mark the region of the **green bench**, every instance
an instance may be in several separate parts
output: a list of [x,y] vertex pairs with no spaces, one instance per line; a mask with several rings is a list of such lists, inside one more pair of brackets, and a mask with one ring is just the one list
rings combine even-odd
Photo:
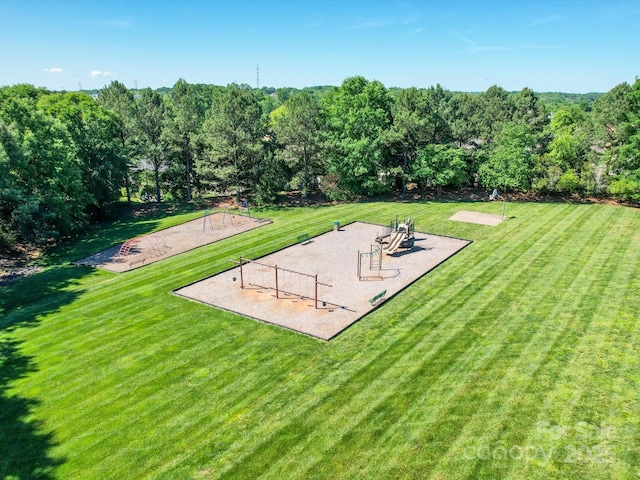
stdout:
[[308,233],[304,233],[304,234],[298,236],[297,238],[297,242],[301,244],[306,244],[312,241]]
[[369,302],[372,306],[376,304],[376,303],[384,298],[387,292],[385,289],[384,291],[383,291],[379,293],[369,300]]

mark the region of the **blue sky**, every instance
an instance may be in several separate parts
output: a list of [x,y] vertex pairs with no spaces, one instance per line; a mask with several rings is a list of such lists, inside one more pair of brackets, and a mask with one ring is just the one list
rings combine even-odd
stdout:
[[189,82],[225,85],[234,82],[256,86],[258,65],[260,86],[293,87],[340,85],[345,78],[356,75],[381,82],[388,87],[427,87],[438,84],[453,91],[483,91],[495,84],[512,91],[528,87],[535,91],[604,92],[623,82],[633,83],[640,74],[640,1],[636,0],[484,0],[399,0],[271,0],[181,0],[97,0],[75,1],[49,0],[0,0],[0,85],[27,83],[55,90],[99,89],[116,79],[131,88],[172,86],[180,77]]

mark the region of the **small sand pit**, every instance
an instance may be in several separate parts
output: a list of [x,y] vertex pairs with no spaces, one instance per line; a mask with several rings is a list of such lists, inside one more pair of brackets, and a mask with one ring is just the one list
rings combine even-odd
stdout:
[[92,266],[119,273],[137,268],[229,237],[271,223],[269,219],[258,219],[227,212],[215,212],[197,219],[151,234],[132,239],[122,244],[75,262],[76,264]]
[[493,214],[478,212],[468,211],[459,211],[449,218],[449,220],[471,223],[479,224],[484,225],[495,226],[499,225],[503,220],[503,216],[498,214]]
[[[178,289],[174,293],[200,302],[325,340],[333,338],[360,318],[468,245],[470,241],[419,232],[415,232],[415,244],[412,250],[399,249],[394,255],[382,254],[381,266],[372,270],[368,259],[361,273],[362,281],[358,276],[358,251],[369,252],[376,244],[375,240],[386,228],[378,225],[356,222],[311,239],[309,243],[297,244],[243,265],[241,278],[240,268],[236,267],[188,286]],[[372,305],[369,300],[386,291],[379,301]],[[275,286],[276,264],[279,286],[277,299]],[[316,306],[316,274],[318,302]]]

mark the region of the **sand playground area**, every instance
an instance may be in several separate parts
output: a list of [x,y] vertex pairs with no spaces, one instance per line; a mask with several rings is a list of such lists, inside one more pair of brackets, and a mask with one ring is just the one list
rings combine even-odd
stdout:
[[504,220],[503,215],[478,212],[461,210],[457,212],[449,218],[449,220],[492,226],[497,226]]
[[258,219],[235,213],[224,212],[205,213],[200,218],[150,234],[135,238],[74,263],[91,266],[119,273],[134,269],[227,238],[271,223],[270,219]]
[[[383,253],[385,246],[375,242],[377,237],[385,234],[385,226],[355,222],[307,240],[301,239],[299,243],[257,259],[246,260],[238,258],[230,269],[174,291],[177,295],[254,319],[276,325],[324,340],[330,340],[371,311],[467,246],[471,241],[414,231],[414,241],[412,249],[396,248],[393,254]],[[393,245],[393,233],[389,244]]]

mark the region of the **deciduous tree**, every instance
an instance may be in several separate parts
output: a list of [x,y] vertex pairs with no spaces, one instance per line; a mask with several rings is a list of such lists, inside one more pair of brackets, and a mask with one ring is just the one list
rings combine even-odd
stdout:
[[389,190],[393,181],[389,167],[389,151],[384,141],[384,135],[391,125],[391,98],[386,88],[378,81],[368,81],[360,75],[346,79],[342,85],[325,98],[324,111],[326,116],[327,134],[327,171],[333,178],[333,184],[337,187],[329,194],[340,197],[346,197],[356,195],[371,195]]

